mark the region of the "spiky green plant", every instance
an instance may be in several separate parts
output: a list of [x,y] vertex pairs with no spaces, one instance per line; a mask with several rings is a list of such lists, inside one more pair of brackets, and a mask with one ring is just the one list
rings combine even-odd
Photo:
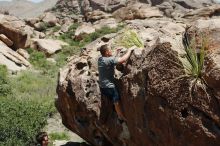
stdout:
[[144,46],[143,42],[142,41],[135,30],[129,29],[125,29],[120,35],[118,39],[116,40],[115,41],[115,45],[118,46],[122,46],[126,48],[131,48],[129,47],[135,46],[139,48],[143,48]]
[[204,60],[206,55],[206,51],[205,51],[208,47],[208,39],[204,36],[206,35],[202,35],[198,38],[202,41],[200,42],[196,41],[196,37],[194,36],[189,41],[189,35],[186,30],[186,32],[184,34],[183,39],[183,43],[185,48],[186,54],[187,55],[185,55],[188,62],[189,63],[183,62],[183,64],[188,74],[196,78],[197,79],[202,77],[202,73],[204,64]]
[[186,30],[183,36],[183,43],[185,50],[186,53],[184,58],[180,59],[186,71],[187,75],[193,77],[193,79],[190,86],[190,92],[191,100],[193,96],[194,98],[194,94],[199,88],[203,90],[206,95],[207,99],[210,100],[206,88],[207,90],[207,84],[203,77],[204,68],[204,64],[205,58],[208,54],[207,54],[209,47],[209,42],[208,37],[206,33],[200,33],[200,36],[196,35],[196,34],[192,36],[188,33],[188,28],[186,28]]

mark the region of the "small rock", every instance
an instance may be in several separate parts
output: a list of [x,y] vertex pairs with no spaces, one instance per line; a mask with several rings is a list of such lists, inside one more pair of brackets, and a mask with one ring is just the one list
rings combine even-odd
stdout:
[[54,63],[56,63],[56,60],[53,58],[47,58],[47,61]]
[[16,52],[22,56],[26,59],[29,59],[30,56],[26,50],[20,48],[20,50],[19,48]]
[[3,34],[0,34],[0,40],[4,42],[8,47],[9,45],[9,47],[13,45],[13,43],[8,37]]
[[43,22],[47,23],[50,27],[55,26],[58,21],[55,15],[51,13],[47,12],[49,13],[45,13],[42,19]]
[[86,34],[90,34],[95,32],[95,28],[89,23],[85,23],[83,24],[76,29],[75,33],[75,37],[77,40],[81,40],[83,35]]

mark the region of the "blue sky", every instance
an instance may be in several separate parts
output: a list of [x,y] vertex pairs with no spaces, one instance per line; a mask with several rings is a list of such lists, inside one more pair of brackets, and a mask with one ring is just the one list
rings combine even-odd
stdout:
[[[26,1],[31,1],[36,3],[44,1],[45,0],[28,0]],[[13,1],[11,0],[0,0],[1,1]]]

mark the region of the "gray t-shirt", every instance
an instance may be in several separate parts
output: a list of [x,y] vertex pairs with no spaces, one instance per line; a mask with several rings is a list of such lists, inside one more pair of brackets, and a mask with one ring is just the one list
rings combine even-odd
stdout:
[[118,58],[116,57],[101,57],[98,59],[98,63],[99,79],[99,84],[101,88],[113,88],[115,87],[114,82],[114,68],[115,66],[118,62]]

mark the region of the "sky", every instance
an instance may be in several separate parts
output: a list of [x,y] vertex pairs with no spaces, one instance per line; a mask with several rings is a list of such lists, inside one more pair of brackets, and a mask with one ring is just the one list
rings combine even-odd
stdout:
[[[29,1],[36,3],[44,1],[45,0],[26,0]],[[13,1],[11,0],[0,0],[1,1]]]

